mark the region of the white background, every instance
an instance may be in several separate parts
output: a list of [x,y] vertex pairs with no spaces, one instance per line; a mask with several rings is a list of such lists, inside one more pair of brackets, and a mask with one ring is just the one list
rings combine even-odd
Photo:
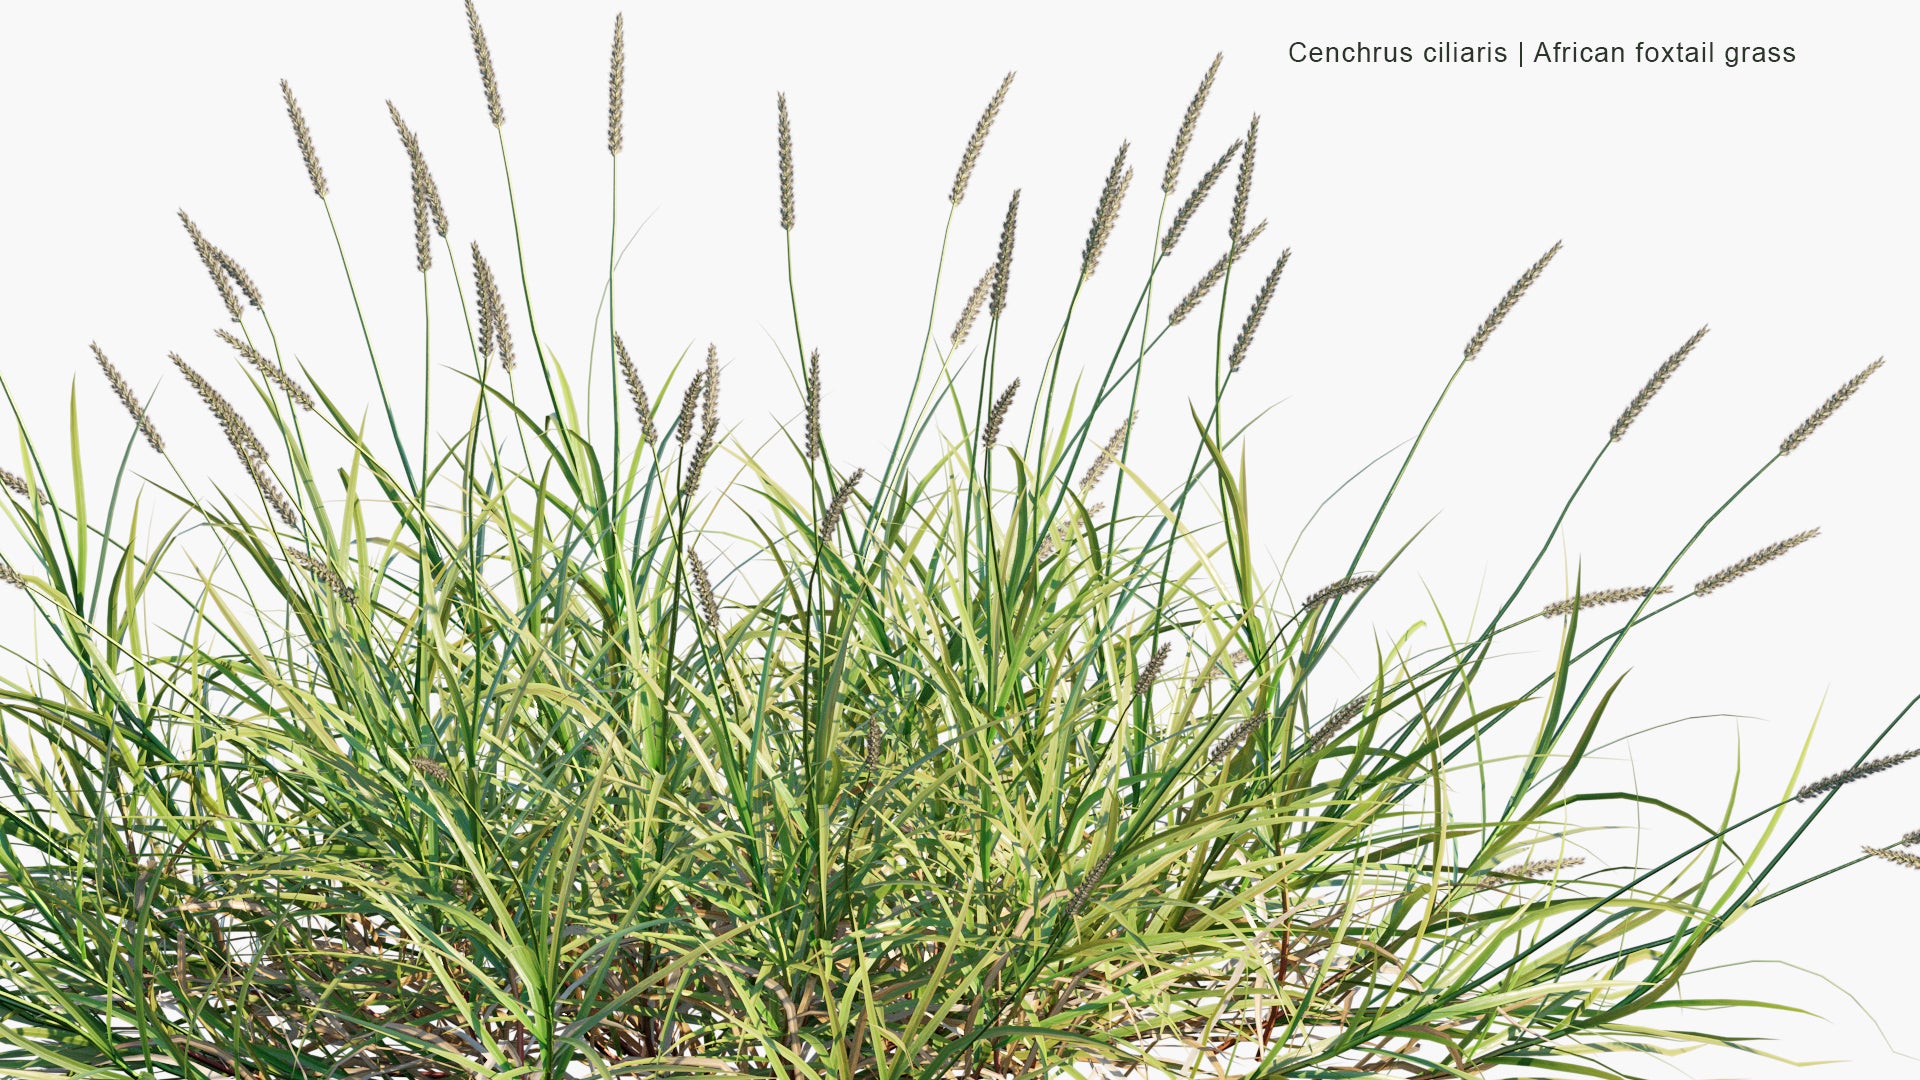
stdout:
[[[1386,525],[1384,550],[1439,515],[1361,616],[1390,637],[1438,609],[1456,629],[1498,603],[1627,398],[1697,325],[1714,331],[1601,468],[1523,604],[1554,599],[1579,565],[1590,587],[1640,584],[1830,391],[1879,355],[1890,362],[1857,399],[1722,517],[1675,576],[1685,584],[1774,540],[1818,524],[1824,535],[1772,567],[1648,627],[1622,654],[1612,734],[1709,713],[1614,752],[1621,781],[1716,817],[1740,753],[1743,807],[1763,805],[1785,788],[1809,723],[1820,721],[1803,780],[1843,767],[1919,687],[1913,609],[1916,220],[1910,8],[1893,4],[1326,5],[750,4],[628,6],[627,150],[621,168],[621,239],[646,219],[619,277],[619,322],[653,386],[680,351],[717,341],[728,361],[727,410],[751,443],[796,411],[774,165],[774,92],[789,94],[797,149],[800,224],[793,238],[807,337],[828,363],[827,425],[840,462],[877,464],[917,357],[954,163],[981,107],[1006,69],[1020,73],[956,221],[938,334],[991,254],[1008,190],[1025,189],[1002,373],[1033,376],[1066,302],[1092,203],[1118,141],[1133,138],[1138,174],[1111,247],[1078,312],[1069,364],[1097,371],[1138,288],[1167,148],[1194,85],[1217,49],[1227,54],[1181,186],[1261,112],[1254,216],[1273,222],[1251,261],[1260,272],[1287,245],[1295,256],[1235,391],[1238,420],[1275,404],[1248,441],[1256,524],[1277,565],[1309,512],[1340,480],[1413,433],[1473,328],[1519,272],[1556,239],[1566,248],[1451,396]],[[369,370],[329,236],[289,135],[276,81],[291,79],[314,131],[372,332],[404,417],[418,398],[419,280],[413,269],[405,161],[381,102],[391,96],[421,136],[463,247],[477,237],[511,281],[505,190],[458,3],[9,5],[0,20],[0,206],[5,206],[0,374],[43,446],[64,446],[67,387],[75,379],[97,469],[111,470],[126,429],[85,348],[96,338],[154,403],[172,442],[228,465],[166,351],[233,378],[211,329],[227,322],[173,214],[182,206],[262,283],[281,343],[344,400],[368,400]],[[1772,1051],[1803,1060],[1848,1059],[1811,1076],[1920,1076],[1920,1064],[1887,1048],[1863,1007],[1910,1053],[1920,874],[1868,862],[1746,916],[1703,957],[1703,965],[1766,961],[1688,980],[1689,993],[1770,996],[1824,1015],[1718,1014],[1697,1023],[1773,1037]],[[608,245],[605,68],[613,5],[493,3],[482,8],[509,118],[505,127],[543,337],[582,387]],[[1288,43],[1545,40],[1793,45],[1793,65],[1655,68],[1289,64]],[[1919,773],[1903,770],[1851,787],[1810,834],[1782,881],[1920,827]],[[1196,321],[1155,352],[1134,453],[1191,446],[1185,401],[1205,391],[1211,341]],[[1336,577],[1387,476],[1376,471],[1320,518],[1284,578],[1296,596]],[[1222,248],[1229,179],[1167,268],[1161,310]],[[1757,1058],[1696,1055],[1671,1066],[1684,1075],[1774,1077],[1790,1070]],[[1253,289],[1244,282],[1229,301],[1229,334]],[[1918,718],[1882,748],[1920,744]],[[435,294],[452,295],[442,253]]]

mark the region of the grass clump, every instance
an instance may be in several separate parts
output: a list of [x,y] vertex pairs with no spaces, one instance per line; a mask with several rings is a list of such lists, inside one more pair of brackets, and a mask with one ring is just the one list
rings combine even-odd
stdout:
[[[1109,247],[1132,178],[1124,142],[1101,186],[1074,296],[1105,258],[1104,286],[1131,266],[1138,298],[1090,394],[1066,376],[1068,317],[1038,369],[1000,371],[1020,191],[996,224],[959,211],[1013,77],[1006,75],[964,147],[945,227],[999,232],[998,252],[941,347],[930,310],[916,378],[885,461],[839,462],[818,407],[823,363],[792,325],[806,431],[722,477],[721,351],[696,365],[632,355],[617,331],[609,248],[606,391],[634,412],[599,440],[584,431],[566,373],[528,307],[520,371],[507,319],[520,259],[489,264],[472,240],[468,350],[429,361],[461,370],[462,423],[436,451],[429,416],[409,435],[380,387],[374,433],[310,371],[293,375],[254,282],[181,215],[217,288],[253,399],[219,390],[238,376],[173,356],[249,474],[238,493],[208,488],[196,463],[168,455],[144,404],[97,344],[91,351],[132,421],[103,515],[76,478],[63,489],[24,422],[25,475],[3,472],[12,527],[0,573],[60,649],[0,689],[8,761],[0,785],[0,1072],[75,1077],[1035,1076],[1087,1058],[1181,1066],[1196,1048],[1252,1047],[1259,1076],[1591,1075],[1593,1053],[1745,1044],[1648,1020],[1728,920],[1801,884],[1767,887],[1781,856],[1840,788],[1914,756],[1867,758],[1798,792],[1816,807],[1777,842],[1792,796],[1714,823],[1629,792],[1586,791],[1573,782],[1609,717],[1611,659],[1633,629],[1730,582],[1813,535],[1778,543],[1669,600],[1673,573],[1717,516],[1859,387],[1850,381],[1688,536],[1648,585],[1543,598],[1532,580],[1559,522],[1490,621],[1434,648],[1396,639],[1358,681],[1322,663],[1410,547],[1378,553],[1375,533],[1421,440],[1416,437],[1338,579],[1296,601],[1260,572],[1226,407],[1291,253],[1283,251],[1249,302],[1231,290],[1248,231],[1258,117],[1181,200],[1176,180],[1219,66],[1214,59],[1176,134],[1146,259]],[[1128,462],[1142,368],[1167,353],[1213,360],[1183,476],[1161,491]],[[1697,835],[1649,867],[1570,854],[1580,815],[1609,804],[1666,810]],[[1152,306],[1163,261],[1237,154],[1227,252],[1165,319]],[[417,136],[388,105],[408,157],[422,292],[467,282]],[[1497,639],[1539,622],[1560,644],[1528,689],[1496,701],[1481,676]],[[1449,389],[1561,249],[1556,243],[1499,299],[1445,382]],[[180,515],[155,529],[123,501],[136,451],[171,475],[148,488]],[[797,227],[788,100],[777,97],[779,226]],[[1597,440],[1596,468],[1700,336],[1695,334]],[[473,3],[465,5],[489,122],[505,125],[497,75]],[[297,150],[338,245],[313,135],[283,82]],[[615,167],[623,144],[624,33],[614,23],[608,140]],[[1218,289],[1211,343],[1175,333]],[[1912,838],[1859,855],[1913,867]],[[1587,609],[1635,601],[1630,615],[1594,631]],[[983,342],[961,354],[986,305]]]

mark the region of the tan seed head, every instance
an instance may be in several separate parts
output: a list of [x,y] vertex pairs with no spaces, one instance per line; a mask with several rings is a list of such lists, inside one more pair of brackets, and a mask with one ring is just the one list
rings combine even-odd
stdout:
[[279,366],[266,358],[248,342],[223,329],[216,329],[215,333],[219,337],[259,371],[268,381],[281,388],[297,406],[306,411],[314,411],[315,403],[304,387],[294,379]]
[[185,211],[180,209],[178,215],[188,234],[198,256],[215,284],[220,297],[232,320],[237,323],[242,320],[241,304],[231,285],[217,249],[208,241]]
[[1371,700],[1372,691],[1366,691],[1347,702],[1329,716],[1309,738],[1307,750],[1309,754],[1316,754],[1323,750],[1330,742],[1356,718],[1362,714]]
[[1334,598],[1358,591],[1369,586],[1378,579],[1378,575],[1369,573],[1356,575],[1346,578],[1323,587],[1308,596],[1301,606],[1301,612],[1305,613]]
[[1920,748],[1866,761],[1803,786],[1795,796],[1795,801],[1806,801],[1855,781],[1891,768],[1920,756]]
[[169,357],[187,379],[219,422],[231,446],[245,464],[256,458],[263,461],[269,456],[264,444],[228,400],[215,389],[213,385],[176,353],[170,353]]
[[950,335],[950,348],[957,348],[965,340],[981,309],[994,279],[997,263],[988,265],[969,297]]
[[1229,370],[1238,370],[1252,342],[1254,334],[1269,305],[1280,278],[1290,258],[1290,248],[1283,250],[1261,287],[1239,333],[1229,357]]
[[1263,220],[1236,243],[1231,246],[1196,283],[1169,314],[1168,325],[1177,325],[1193,312],[1225,274],[1232,262],[1245,253],[1264,230],[1267,222]]
[[1920,870],[1920,856],[1909,852],[1898,851],[1868,846],[1863,846],[1862,850],[1867,854],[1909,869]]
[[817,460],[820,453],[820,415],[821,373],[819,353],[816,348],[811,354],[805,387],[806,401],[806,453],[809,460]]
[[1217,53],[1189,103],[1170,153],[1162,184],[1163,194],[1170,196],[1175,190],[1181,168],[1197,126],[1197,122],[1209,94],[1223,58],[1223,54]]
[[1163,257],[1170,255],[1191,220],[1237,152],[1244,146],[1244,140],[1236,139],[1212,164],[1178,210],[1161,243],[1161,253]]
[[1570,614],[1577,608],[1581,610],[1603,605],[1643,599],[1649,596],[1671,593],[1674,587],[1663,585],[1656,588],[1622,588],[1594,591],[1581,594],[1576,598],[1556,601],[1548,604],[1539,613],[1543,618]]
[[409,159],[416,249],[416,268],[423,274],[430,269],[432,255],[429,224],[432,213],[429,198],[430,181],[417,138],[405,122],[390,99],[386,104]]
[[997,320],[1003,312],[1007,302],[1015,240],[1020,189],[1015,189],[1010,198],[1003,223],[989,306],[989,315]]
[[644,443],[654,446],[657,442],[657,432],[654,425],[650,402],[636,367],[619,335],[615,332],[613,339],[618,360],[641,427]]
[[1611,441],[1618,442],[1651,399],[1661,388],[1708,332],[1708,327],[1702,326],[1674,353],[1662,364],[1625,409],[1611,431]]
[[1877,370],[1884,365],[1884,358],[1876,360],[1839,388],[1818,410],[1791,433],[1781,444],[1780,455],[1786,455],[1798,448],[1815,430],[1829,419],[1864,383]]
[[1492,886],[1514,881],[1536,879],[1553,874],[1560,870],[1582,865],[1586,859],[1579,857],[1538,860],[1511,865],[1494,871],[1482,879],[1482,884]]
[[259,289],[244,269],[229,255],[217,247],[212,247],[212,254],[223,271],[230,277],[251,306],[258,310],[264,310]]
[[165,453],[164,444],[158,432],[149,419],[145,410],[133,393],[128,383],[96,343],[90,343],[90,347],[113,390],[135,422],[137,427],[156,453]]
[[480,350],[483,358],[497,352],[503,370],[511,372],[516,363],[504,305],[497,278],[484,258],[476,241],[472,245],[476,291],[476,304],[480,325]]
[[968,142],[956,174],[950,195],[950,203],[957,206],[962,200],[991,127],[1002,105],[1015,73],[1010,71],[1006,75],[983,112]]
[[707,568],[696,552],[688,551],[687,556],[688,565],[694,580],[696,594],[702,614],[709,629],[717,635],[720,630],[718,601],[709,578]]
[[623,14],[616,14],[612,44],[609,81],[608,147],[611,155],[618,156],[623,148],[623,109],[625,70]]
[[1109,171],[1090,226],[1088,237],[1083,249],[1082,278],[1090,276],[1095,270],[1116,222],[1120,207],[1132,179],[1133,170],[1124,164],[1130,143],[1123,141]]
[[1779,557],[1794,548],[1819,534],[1819,528],[1814,528],[1770,545],[1698,582],[1693,589],[1695,597],[1703,597],[1736,579]]
[[1141,669],[1136,679],[1133,693],[1137,696],[1146,694],[1159,678],[1172,649],[1172,643],[1168,641],[1161,644],[1154,652],[1149,660]]
[[778,139],[781,228],[789,232],[794,228],[795,214],[793,153],[789,113],[784,92],[777,95],[778,121]]
[[1076,916],[1082,911],[1110,864],[1114,856],[1114,851],[1108,849],[1087,872],[1069,901],[1067,914],[1069,918]]
[[683,445],[690,440],[703,387],[707,372],[704,368],[696,373],[686,389],[681,410],[677,422],[676,436]]
[[14,492],[22,498],[32,498],[36,504],[43,504],[46,500],[44,494],[34,491],[30,486],[25,478],[7,469],[0,467],[0,485]]
[[1251,119],[1241,152],[1235,195],[1230,218],[1229,239],[1231,244],[1237,242],[1243,236],[1249,204],[1254,171],[1259,121],[1259,115],[1255,114]]
[[474,51],[480,74],[491,123],[497,128],[504,124],[504,111],[502,106],[494,67],[480,20],[473,0],[466,0],[465,7]]
[[1118,459],[1125,445],[1134,417],[1130,416],[1128,420],[1117,427],[1082,477],[1078,487],[1083,496],[1096,486],[1105,473]]
[[982,441],[983,448],[990,449],[996,444],[1005,418],[1020,384],[1020,379],[1016,377],[1012,380],[995,401],[989,413]]
[[831,543],[846,507],[864,475],[864,468],[856,468],[843,482],[836,491],[820,526],[820,540],[823,545]]
[[286,553],[289,561],[306,570],[344,601],[352,603],[355,597],[355,592],[340,576],[329,563],[303,550],[289,548]]
[[1557,241],[1519,278],[1498,303],[1467,344],[1464,350],[1463,361],[1470,361],[1478,355],[1492,334],[1546,267],[1562,246]]
[[1249,716],[1237,724],[1210,749],[1208,759],[1210,765],[1217,765],[1228,759],[1246,741],[1253,731],[1270,718],[1266,713],[1260,713]]
[[318,159],[310,131],[288,81],[283,79],[280,83],[290,120],[293,127],[297,143],[313,189],[318,197],[325,199],[328,194],[328,187]]

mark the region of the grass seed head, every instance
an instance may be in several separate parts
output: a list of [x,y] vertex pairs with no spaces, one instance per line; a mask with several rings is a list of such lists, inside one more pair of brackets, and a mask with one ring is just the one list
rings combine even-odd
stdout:
[[1466,345],[1463,354],[1463,361],[1470,361],[1478,355],[1494,331],[1515,306],[1561,248],[1561,243],[1557,241],[1538,260],[1528,268],[1502,298]]
[[1133,170],[1124,164],[1130,143],[1123,141],[1108,174],[1092,220],[1087,240],[1083,249],[1081,275],[1084,279],[1093,273],[1108,241],[1133,175]]
[[1642,599],[1651,595],[1661,595],[1673,592],[1672,586],[1663,585],[1655,588],[1621,588],[1595,591],[1584,593],[1573,599],[1564,599],[1547,604],[1539,614],[1544,617],[1570,615],[1576,607],[1582,610],[1597,606]]
[[223,303],[235,323],[242,321],[242,311],[239,299],[231,285],[217,249],[209,242],[182,208],[177,214],[189,235],[197,254],[213,281]]
[[282,79],[280,84],[300,153],[309,176],[312,188],[317,196],[324,200],[328,194],[328,188],[307,123],[287,80]]
[[1780,455],[1786,455],[1798,448],[1815,430],[1829,419],[1854,393],[1858,391],[1867,379],[1884,364],[1884,358],[1877,359],[1843,385],[1805,421],[1784,439],[1780,447]]
[[609,81],[608,144],[610,155],[618,156],[623,148],[623,116],[625,69],[624,40],[624,14],[616,14],[612,42]]
[[997,442],[1003,423],[1020,384],[1020,379],[1016,377],[1007,386],[995,401],[989,413],[982,441],[983,448],[991,449]]
[[1073,894],[1068,906],[1068,918],[1076,917],[1085,906],[1110,864],[1114,856],[1114,851],[1110,849],[1100,857],[1087,872]]
[[344,601],[351,603],[355,600],[355,592],[327,562],[306,551],[290,547],[286,553],[289,561],[307,571]]
[[1618,442],[1641,412],[1708,332],[1708,327],[1702,326],[1675,352],[1662,364],[1625,409],[1611,431],[1611,441]]
[[1290,249],[1284,249],[1259,290],[1240,331],[1229,357],[1229,370],[1236,370],[1240,367],[1250,346],[1257,328],[1269,305],[1280,278],[1290,258]]
[[1003,103],[1016,72],[1009,71],[1006,75],[980,117],[963,153],[950,194],[950,203],[956,207],[962,200],[991,127]]
[[1254,114],[1243,142],[1234,200],[1230,217],[1229,238],[1230,244],[1239,243],[1244,231],[1254,173],[1259,121],[1259,114]]
[[33,491],[25,478],[7,469],[0,467],[0,485],[14,492],[22,498],[32,498],[36,504],[42,504],[46,502],[44,494]]
[[795,221],[793,151],[788,107],[784,93],[778,93],[777,98],[778,120],[778,139],[781,228],[789,232],[793,229]]
[[292,502],[277,485],[263,460],[257,457],[248,457],[243,459],[250,474],[264,500],[289,528],[299,528],[300,518]]
[[682,487],[682,495],[689,500],[696,493],[706,465],[714,450],[719,426],[718,408],[719,404],[720,368],[716,346],[710,344],[705,367],[700,378],[702,419],[700,440],[695,445]]
[[1855,781],[1899,765],[1920,755],[1920,749],[1915,749],[1866,761],[1803,786],[1795,796],[1795,801],[1806,801]]
[[977,318],[994,279],[998,262],[988,265],[969,297],[950,335],[950,348],[956,349],[964,341]]
[[1896,846],[1913,846],[1920,845],[1920,830],[1915,830],[1904,835],[1898,842]]
[[720,629],[718,601],[716,597],[705,565],[696,552],[688,551],[687,562],[694,581],[697,599],[706,624],[713,633],[718,634]]
[[1310,594],[1302,604],[1300,609],[1303,614],[1336,597],[1342,596],[1365,588],[1377,580],[1378,575],[1369,573],[1352,576],[1330,584]]
[[1327,717],[1308,739],[1307,751],[1310,755],[1319,753],[1343,730],[1356,718],[1362,714],[1371,699],[1372,691],[1368,690],[1356,696]]
[[1163,257],[1170,255],[1193,217],[1235,155],[1244,145],[1244,140],[1236,139],[1212,164],[1177,211],[1161,243],[1161,253]]
[[1495,886],[1516,880],[1538,879],[1565,869],[1581,865],[1586,861],[1581,857],[1536,860],[1512,865],[1495,870],[1481,880],[1483,885]]
[[1819,534],[1819,528],[1814,528],[1772,544],[1698,582],[1693,589],[1695,597],[1703,597],[1736,579],[1779,557],[1794,548]]
[[96,343],[90,343],[90,348],[114,391],[154,451],[158,453],[165,453],[164,444],[157,430],[151,422],[144,408],[133,393],[128,383]]
[[676,436],[683,445],[691,439],[693,427],[707,373],[704,368],[694,375],[685,392],[682,407],[677,421]]
[[864,473],[864,469],[856,468],[843,482],[837,490],[822,520],[820,535],[822,545],[831,543],[846,507]]
[[639,421],[645,443],[650,446],[657,444],[657,432],[654,425],[650,402],[637,370],[622,339],[617,333],[612,336],[619,364]]
[[516,365],[516,358],[503,299],[498,289],[497,279],[490,282],[489,304],[492,310],[492,319],[496,346],[503,371],[512,372]]
[[1265,229],[1267,222],[1263,220],[1227,250],[1196,283],[1169,314],[1168,326],[1177,325],[1192,313],[1224,276],[1232,262],[1245,253]]
[[425,757],[412,757],[408,763],[417,771],[431,777],[440,783],[445,784],[451,782],[451,773],[444,764],[433,759]]
[[417,137],[405,123],[392,101],[388,100],[386,104],[409,160],[416,249],[416,267],[422,274],[430,270],[432,255],[429,227],[429,222],[433,214],[429,193],[431,183]]
[[28,589],[27,581],[4,559],[0,559],[0,582],[24,591]]
[[244,269],[229,255],[219,248],[210,245],[214,258],[222,269],[232,280],[250,305],[257,310],[264,310],[259,289]]
[[1218,765],[1231,757],[1248,738],[1254,730],[1270,718],[1264,712],[1249,716],[1237,724],[1210,749],[1208,759],[1209,765]]
[[1246,651],[1242,649],[1235,649],[1221,662],[1216,662],[1206,674],[1195,677],[1193,681],[1201,685],[1194,688],[1196,693],[1206,684],[1217,680],[1233,678],[1232,668],[1247,664],[1250,659]]
[[1096,486],[1105,473],[1118,458],[1124,447],[1134,416],[1130,416],[1128,420],[1120,423],[1082,477],[1078,487],[1083,496]]
[[820,452],[820,415],[821,371],[819,353],[815,348],[810,357],[805,389],[806,397],[806,454],[809,460],[817,460]]
[[1171,652],[1173,642],[1169,641],[1161,644],[1154,652],[1149,660],[1141,669],[1136,679],[1134,690],[1135,697],[1145,695],[1158,679]]
[[1015,189],[1010,198],[1003,223],[994,274],[989,307],[990,316],[996,319],[1000,317],[1006,307],[1015,242],[1020,189]]
[[[1043,562],[1052,557],[1056,550],[1068,546],[1076,535],[1081,518],[1077,515],[1071,515],[1058,526],[1052,533],[1042,539],[1036,549],[1036,560]],[[1103,501],[1097,501],[1085,507],[1085,516],[1089,518],[1096,517],[1106,509],[1107,503]]]
[[498,88],[495,70],[482,26],[473,0],[466,0],[465,7],[472,43],[482,83],[491,123],[497,128],[503,126],[505,117]]
[[483,360],[492,356],[495,339],[494,310],[491,299],[495,292],[490,264],[486,261],[477,241],[472,241],[471,246],[475,292],[476,319],[479,325],[479,350]]
[[266,358],[248,342],[223,329],[216,329],[215,333],[271,382],[282,389],[296,405],[305,411],[311,412],[315,410],[315,402],[305,388],[278,365]]
[[417,246],[421,249],[417,257],[423,271],[431,264],[420,222],[422,203],[431,217],[437,234],[444,239],[448,236],[448,220],[440,194],[427,164],[417,136],[404,121],[393,102],[389,99],[386,104],[409,160],[415,207]]
[[1863,846],[1862,851],[1869,855],[1911,869],[1920,870],[1920,856],[1912,853],[1868,846]]
[[269,456],[265,445],[229,401],[214,388],[210,382],[176,353],[169,353],[169,357],[188,380],[219,422],[230,445],[245,465],[254,459],[264,460]]
[[516,364],[504,303],[497,279],[475,241],[471,246],[475,269],[476,303],[480,324],[480,345],[482,357],[497,353],[503,370],[511,372]]
[[702,418],[703,432],[716,432],[719,424],[720,364],[716,346],[710,343],[706,359],[705,376],[702,397]]
[[1176,188],[1180,171],[1197,126],[1198,119],[1205,104],[1222,61],[1224,53],[1217,53],[1199,85],[1187,108],[1169,156],[1161,187],[1164,194],[1170,196]]

